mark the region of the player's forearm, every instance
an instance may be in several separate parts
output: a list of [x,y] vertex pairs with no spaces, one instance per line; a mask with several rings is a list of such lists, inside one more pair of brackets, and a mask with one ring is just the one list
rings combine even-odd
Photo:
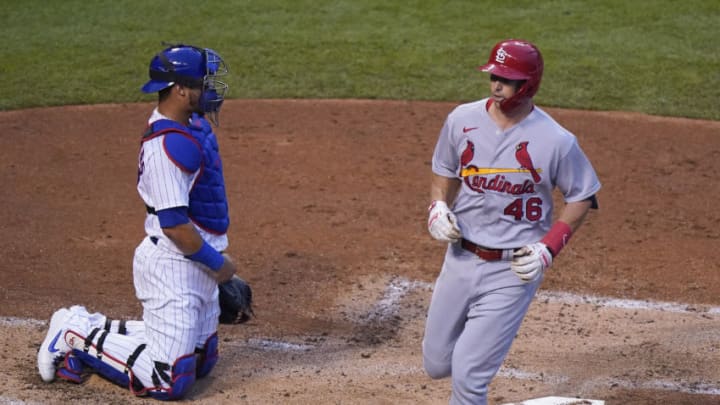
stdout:
[[578,230],[592,204],[591,199],[579,202],[567,203],[549,231],[542,239],[541,241],[553,257],[557,256],[571,238],[572,234]]
[[586,200],[577,202],[567,203],[564,207],[557,220],[564,222],[571,228],[572,232],[576,232],[583,222],[592,204],[590,200]]
[[168,228],[163,228],[163,232],[177,247],[184,255],[190,255],[197,252],[203,246],[203,239],[192,224],[189,222],[187,223]]
[[445,201],[450,207],[454,201],[461,184],[459,179],[453,178],[449,178],[437,175],[434,172],[431,179],[430,196],[431,201],[440,200]]

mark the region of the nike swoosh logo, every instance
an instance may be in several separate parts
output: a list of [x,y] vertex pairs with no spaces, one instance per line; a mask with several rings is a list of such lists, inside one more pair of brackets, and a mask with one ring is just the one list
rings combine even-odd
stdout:
[[48,349],[50,351],[48,352],[54,353],[60,350],[56,348],[55,345],[61,334],[62,330],[60,331],[58,331],[58,332],[51,342]]
[[471,131],[474,130],[478,129],[478,127],[463,127],[463,133],[466,133]]

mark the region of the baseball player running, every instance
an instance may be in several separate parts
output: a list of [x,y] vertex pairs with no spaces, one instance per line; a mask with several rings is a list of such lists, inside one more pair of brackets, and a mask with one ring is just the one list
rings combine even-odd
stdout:
[[[442,268],[436,282],[427,316],[423,347],[424,366],[429,376],[436,379],[451,376],[452,386],[450,404],[486,404],[488,386],[504,360],[545,272],[583,221],[590,208],[597,208],[596,194],[601,186],[593,168],[578,144],[576,137],[533,103],[533,97],[538,91],[543,71],[543,59],[537,47],[523,40],[504,40],[495,45],[486,64],[478,68],[490,74],[490,97],[458,106],[448,115],[442,128],[433,154],[428,229],[434,239],[449,243]],[[565,205],[554,223],[552,192],[557,187],[564,197]]]
[[236,269],[230,257],[221,253],[228,245],[227,231],[229,220],[222,166],[216,138],[208,119],[215,124],[228,86],[217,78],[228,72],[223,59],[214,50],[176,44],[165,49],[153,57],[149,66],[150,79],[142,88],[143,93],[159,93],[157,106],[151,115],[140,146],[137,189],[146,206],[145,237],[134,252],[133,273],[136,294],[143,307],[142,321],[114,321],[99,313],[89,313],[82,305],[59,309],[52,316],[47,335],[38,352],[38,369],[43,380],[49,382],[57,378],[81,383],[84,371],[93,371],[139,395],[147,395],[159,399],[178,399],[187,394],[196,379],[207,375],[218,360],[218,283],[232,279]]

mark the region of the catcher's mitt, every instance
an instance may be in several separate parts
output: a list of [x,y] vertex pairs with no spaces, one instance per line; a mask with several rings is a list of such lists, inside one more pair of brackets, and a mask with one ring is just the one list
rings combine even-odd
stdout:
[[231,280],[218,285],[219,291],[219,301],[221,312],[219,318],[219,322],[225,324],[239,324],[248,321],[254,314],[252,307],[252,291],[249,285],[243,280],[237,276],[233,276]]

